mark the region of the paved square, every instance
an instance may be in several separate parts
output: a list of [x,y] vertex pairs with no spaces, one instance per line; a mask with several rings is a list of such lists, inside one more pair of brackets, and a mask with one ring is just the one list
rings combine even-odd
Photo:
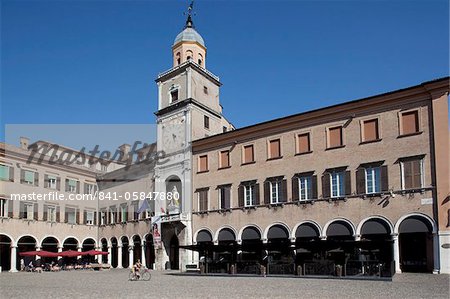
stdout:
[[397,274],[392,282],[325,279],[262,277],[205,277],[171,275],[167,272],[152,272],[152,279],[148,282],[141,281],[135,282],[128,281],[128,270],[111,270],[102,272],[86,271],[76,271],[53,273],[4,273],[0,274],[1,298],[81,298],[137,298],[141,297],[160,298],[366,298],[449,298],[449,275],[413,274]]

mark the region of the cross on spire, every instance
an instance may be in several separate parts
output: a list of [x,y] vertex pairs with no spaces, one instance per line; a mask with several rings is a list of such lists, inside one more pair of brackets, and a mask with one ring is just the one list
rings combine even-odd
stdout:
[[193,10],[194,0],[192,0],[190,4],[186,13],[188,17],[187,18],[185,26],[185,28],[194,28],[193,20],[192,19],[192,15],[196,15],[193,12]]

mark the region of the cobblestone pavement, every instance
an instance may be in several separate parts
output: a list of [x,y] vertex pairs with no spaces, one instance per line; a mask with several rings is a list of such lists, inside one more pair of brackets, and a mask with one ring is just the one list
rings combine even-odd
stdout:
[[0,273],[0,298],[58,298],[62,297],[69,298],[185,298],[365,298],[449,298],[449,275],[413,274],[399,274],[395,276],[392,282],[351,280],[298,278],[262,277],[210,277],[170,275],[166,272],[158,272],[152,271],[152,278],[149,282],[141,281],[128,281],[128,270],[109,270],[100,272],[88,271],[76,271],[53,273]]

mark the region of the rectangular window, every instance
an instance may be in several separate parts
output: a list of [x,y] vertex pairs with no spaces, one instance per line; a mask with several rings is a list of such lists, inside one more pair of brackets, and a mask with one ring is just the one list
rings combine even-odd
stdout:
[[173,90],[175,91],[171,91],[171,103],[175,103],[174,102],[178,101],[178,90]]
[[93,225],[94,223],[94,212],[92,211],[87,211],[86,214],[85,224],[88,225]]
[[7,181],[9,181],[11,179],[10,174],[10,167],[5,165],[0,165],[0,180]]
[[76,210],[73,208],[66,208],[67,212],[66,213],[67,217],[66,222],[70,224],[76,224]]
[[379,139],[379,132],[378,123],[378,119],[371,119],[373,120],[368,120],[363,122],[363,142],[365,142],[374,141]]
[[254,206],[255,204],[255,185],[245,185],[244,188],[245,203],[245,207]]
[[227,132],[227,127],[223,126],[223,133]]
[[220,209],[229,209],[231,206],[230,200],[231,198],[231,186],[221,186],[219,189],[219,193]]
[[25,203],[24,206],[23,219],[32,220],[33,220],[34,206],[34,204],[32,203]]
[[204,116],[204,128],[209,129],[210,127],[209,118],[208,116]]
[[101,167],[101,171],[102,171],[106,172],[107,170],[107,165],[102,164]]
[[313,195],[312,190],[312,176],[303,176],[298,178],[299,190],[299,197],[300,201],[304,200],[308,200],[312,199]]
[[47,206],[47,218],[46,220],[50,222],[56,222],[56,206]]
[[5,217],[7,216],[6,205],[6,199],[1,198],[0,201],[0,217]]
[[376,193],[380,193],[381,191],[381,167],[369,167],[365,169],[366,179],[366,193],[369,194]]
[[220,154],[220,167],[218,168],[225,168],[230,166],[230,159],[229,154],[230,154],[229,150],[225,150],[227,151],[221,151]]
[[73,179],[66,179],[66,192],[70,192],[75,193],[77,190],[77,181]]
[[207,211],[208,209],[208,190],[202,190],[198,192],[199,206],[199,211]]
[[422,188],[423,184],[423,159],[411,159],[409,160],[405,160],[401,162],[402,169],[403,183],[403,189],[417,189]]
[[85,194],[91,194],[95,191],[94,190],[95,185],[93,184],[86,183],[84,184],[85,188]]
[[104,210],[100,212],[100,225],[105,225],[106,223],[106,210],[105,212]]
[[248,146],[244,146],[244,157],[243,162],[244,164],[249,163],[255,162],[254,161],[254,149],[253,145],[246,145]]
[[280,202],[281,202],[281,181],[272,181],[268,184],[270,184],[270,203],[272,204],[276,204]]
[[329,144],[328,148],[334,148],[339,147],[343,145],[342,131],[342,127],[340,126],[338,127],[330,128],[328,131],[328,138]]
[[309,133],[305,133],[303,134],[299,134],[297,137],[297,153],[301,154],[302,153],[307,153],[311,151],[310,144],[310,135]]
[[273,159],[282,157],[281,156],[280,141],[280,140],[281,139],[277,139],[269,141],[269,159]]
[[52,189],[56,189],[57,187],[57,178],[54,176],[48,176],[47,179],[47,188]]
[[24,177],[23,182],[26,184],[32,185],[35,184],[35,172],[27,170],[24,170]]
[[404,135],[413,134],[419,132],[419,122],[418,111],[412,111],[410,112],[406,112],[401,114],[401,119],[402,129],[401,134]]
[[115,207],[113,206],[109,208],[110,218],[110,224],[115,224],[116,220],[116,216],[117,212]]
[[123,223],[127,221],[127,207],[126,205],[122,205],[120,206],[121,218],[121,222]]
[[206,155],[202,155],[204,156],[199,156],[199,171],[197,172],[204,172],[208,171],[208,156]]
[[203,87],[204,94],[208,94],[208,87],[204,86],[204,89]]
[[330,173],[331,187],[331,197],[341,197],[345,195],[345,173],[346,172],[343,171],[339,172],[334,172]]

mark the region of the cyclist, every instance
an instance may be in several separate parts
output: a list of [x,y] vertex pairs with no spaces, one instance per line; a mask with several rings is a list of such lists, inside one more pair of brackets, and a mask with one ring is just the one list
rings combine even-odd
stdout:
[[142,266],[141,261],[140,263],[140,259],[138,259],[135,264],[134,264],[132,268],[133,272],[136,277],[136,279],[140,279],[140,270]]

